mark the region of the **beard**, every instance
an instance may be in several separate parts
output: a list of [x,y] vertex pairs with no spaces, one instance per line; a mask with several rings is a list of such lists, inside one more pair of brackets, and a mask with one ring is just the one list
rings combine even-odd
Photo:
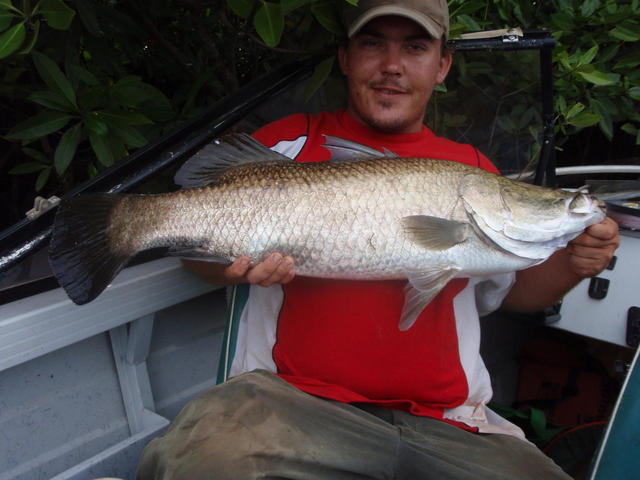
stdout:
[[356,107],[353,111],[365,124],[373,129],[387,134],[406,133],[407,129],[411,127],[415,122],[415,118],[409,118],[400,112],[394,112],[394,109],[398,107],[391,102],[381,102],[377,104],[378,108],[376,114],[365,111],[359,111]]

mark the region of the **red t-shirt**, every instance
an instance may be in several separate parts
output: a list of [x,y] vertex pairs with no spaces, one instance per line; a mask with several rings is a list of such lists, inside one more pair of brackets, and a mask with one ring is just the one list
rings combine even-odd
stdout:
[[[415,324],[408,331],[399,331],[398,325],[403,305],[405,281],[350,281],[299,277],[283,287],[284,298],[277,322],[276,342],[272,352],[278,375],[302,390],[311,394],[344,402],[362,402],[409,411],[414,414],[442,418],[444,409],[461,405],[468,397],[468,384],[460,360],[453,299],[467,285],[468,279],[453,279],[419,316]],[[324,134],[348,139],[382,151],[386,148],[402,157],[425,157],[460,162],[498,173],[492,163],[475,148],[438,137],[425,127],[418,133],[388,135],[379,133],[358,122],[346,111],[314,115],[293,115],[270,124],[255,132],[254,137],[265,145],[293,156],[297,162],[329,161],[330,153],[323,146]]]

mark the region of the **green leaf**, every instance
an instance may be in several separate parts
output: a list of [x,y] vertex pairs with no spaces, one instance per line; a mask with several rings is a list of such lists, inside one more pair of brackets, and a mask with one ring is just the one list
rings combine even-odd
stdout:
[[625,123],[620,127],[622,131],[623,131],[633,136],[637,135],[639,131],[640,130],[633,125],[634,124],[629,123]]
[[339,37],[344,34],[344,28],[340,18],[340,14],[338,10],[336,10],[334,3],[326,2],[311,6],[311,12],[318,22],[328,31]]
[[254,19],[254,26],[257,32],[266,45],[273,47],[279,43],[284,27],[284,17],[280,6],[281,5],[269,2],[262,2],[262,6],[258,10]]
[[282,10],[283,14],[286,15],[291,12],[301,7],[314,2],[316,0],[281,0],[280,3]]
[[640,87],[631,87],[628,91],[629,96],[633,99],[636,100],[640,101]]
[[95,153],[98,160],[102,165],[107,166],[111,166],[114,162],[114,157],[112,151],[107,143],[106,138],[93,132],[89,132],[89,138],[92,148]]
[[598,63],[602,64],[608,62],[614,58],[616,58],[622,44],[617,43],[607,46],[605,50],[598,55]]
[[59,176],[62,176],[65,172],[70,164],[76,152],[79,143],[82,137],[82,131],[81,124],[79,123],[67,130],[61,139],[55,151],[54,158],[54,166]]
[[107,136],[107,142],[110,149],[115,160],[123,158],[129,154],[124,144],[120,138],[114,135]]
[[51,28],[59,30],[68,30],[75,15],[75,11],[71,9],[61,0],[41,0],[40,5],[40,12],[44,17]]
[[486,8],[486,2],[477,0],[467,1],[461,2],[459,6],[455,7],[450,13],[450,17],[454,18],[461,14],[473,14]]
[[640,40],[640,26],[627,22],[622,24],[617,26],[609,32],[609,35],[613,37],[624,41],[633,42]]
[[54,61],[47,56],[37,51],[32,51],[32,57],[39,74],[43,80],[52,90],[61,92],[69,101],[73,106],[77,108],[76,99],[76,95],[71,84]]
[[12,4],[12,1],[10,0],[0,0],[0,8],[9,10],[13,10],[18,11]]
[[87,0],[75,0],[75,5],[79,16],[81,21],[86,29],[94,36],[99,36],[101,33],[101,29],[99,24],[95,13],[96,9],[95,5],[91,2]]
[[467,26],[468,29],[472,31],[478,31],[482,30],[482,27],[471,17],[468,15],[464,14],[458,16],[458,20]]
[[556,58],[566,70],[571,70],[572,66],[568,55],[567,52],[563,51],[564,52],[559,52],[556,56]]
[[137,107],[148,100],[152,99],[157,100],[158,95],[163,96],[161,92],[151,85],[144,82],[137,76],[130,75],[122,78],[115,83],[111,88],[111,93],[120,105],[128,107]]
[[580,10],[584,17],[588,17],[592,15],[597,9],[601,4],[600,0],[582,0]]
[[560,95],[559,94],[556,98],[555,105],[555,109],[561,113],[562,113],[563,115],[567,108],[566,100],[564,96]]
[[129,125],[135,126],[146,125],[150,125],[154,123],[146,116],[140,113],[132,112],[118,111],[120,112],[106,111],[100,111],[99,113],[102,118],[109,123],[114,122],[119,124],[123,123]]
[[28,98],[29,100],[46,107],[55,110],[65,111],[70,113],[76,110],[61,93],[50,90],[45,90],[32,93]]
[[304,101],[307,102],[324,83],[330,74],[332,70],[335,59],[335,55],[328,58],[322,61],[316,66],[312,75],[308,81],[305,88]]
[[567,31],[571,31],[574,27],[574,23],[573,18],[570,14],[563,12],[555,13],[550,16],[551,25],[557,30]]
[[47,167],[41,171],[36,180],[35,186],[35,190],[39,192],[45,186],[49,179],[51,171],[51,167]]
[[618,58],[618,60],[614,67],[615,70],[622,69],[630,69],[640,65],[640,49],[634,49],[634,50]]
[[8,173],[12,175],[20,175],[33,173],[38,172],[47,167],[47,165],[39,162],[28,162],[26,163],[22,163],[11,169]]
[[37,161],[46,165],[50,163],[50,161],[41,151],[31,148],[27,147],[23,147],[22,150],[24,154]]
[[0,36],[0,59],[6,58],[17,50],[22,44],[24,40],[26,31],[24,26],[24,22],[17,24],[10,28]]
[[28,140],[42,137],[59,130],[62,128],[74,117],[65,113],[54,111],[44,111],[24,121],[15,126],[11,130],[6,136],[9,138],[19,140]]
[[595,45],[582,55],[581,56],[578,65],[590,64],[597,54],[599,49],[598,45]]
[[127,147],[134,148],[139,148],[147,144],[148,140],[133,127],[126,125],[118,125],[113,123],[109,123],[109,131],[122,140]]
[[72,68],[73,72],[81,81],[90,86],[96,86],[100,85],[100,82],[96,76],[92,73],[86,69],[78,65],[74,65],[70,68]]
[[108,128],[106,123],[99,118],[98,112],[92,112],[84,117],[84,121],[85,125],[89,131],[94,133],[100,136],[105,136],[108,132]]
[[20,54],[25,54],[25,55],[30,53],[34,47],[39,36],[40,25],[40,21],[38,19],[34,24],[32,33],[31,38],[27,44],[17,53]]
[[599,127],[608,140],[611,141],[613,137],[613,124],[612,115],[615,114],[615,110],[610,107],[608,99],[599,100],[594,98],[590,100],[590,105],[594,112],[602,117],[599,123]]
[[253,6],[255,0],[227,0],[227,4],[232,11],[237,15],[242,18],[247,19],[251,13]]
[[598,71],[594,69],[589,69],[589,71],[581,71],[578,68],[575,73],[582,78],[590,83],[599,86],[603,86],[610,85],[616,83],[609,75],[603,72]]
[[7,29],[11,24],[16,16],[12,13],[7,10],[2,10],[1,8],[3,7],[0,7],[0,32],[1,32]]
[[571,106],[564,117],[568,120],[572,118],[584,110],[585,106],[585,105],[579,102]]
[[92,162],[88,164],[87,169],[87,173],[89,177],[90,178],[94,178],[99,172],[93,162]]
[[568,123],[574,126],[581,128],[592,126],[600,122],[602,118],[601,116],[590,112],[583,111],[574,117]]

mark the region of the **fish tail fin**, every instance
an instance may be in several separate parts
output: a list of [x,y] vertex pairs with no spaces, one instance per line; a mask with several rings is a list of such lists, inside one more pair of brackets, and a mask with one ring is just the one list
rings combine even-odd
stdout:
[[109,237],[109,231],[112,226],[114,211],[124,197],[112,194],[93,194],[91,195],[82,195],[61,203],[55,217],[49,248],[49,262],[55,277],[74,303],[81,305],[89,302],[98,296],[109,284],[130,258],[138,252],[133,249],[124,252],[122,247],[116,249]]

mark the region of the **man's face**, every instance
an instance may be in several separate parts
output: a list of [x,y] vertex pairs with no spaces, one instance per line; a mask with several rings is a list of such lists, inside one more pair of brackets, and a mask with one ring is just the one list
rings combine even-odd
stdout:
[[384,133],[412,133],[421,130],[427,104],[435,86],[443,82],[451,64],[451,54],[441,55],[441,40],[432,38],[420,25],[404,17],[386,16],[373,19],[351,38],[347,47],[339,47],[339,59],[342,72],[347,76],[349,92],[349,111],[357,120]]

